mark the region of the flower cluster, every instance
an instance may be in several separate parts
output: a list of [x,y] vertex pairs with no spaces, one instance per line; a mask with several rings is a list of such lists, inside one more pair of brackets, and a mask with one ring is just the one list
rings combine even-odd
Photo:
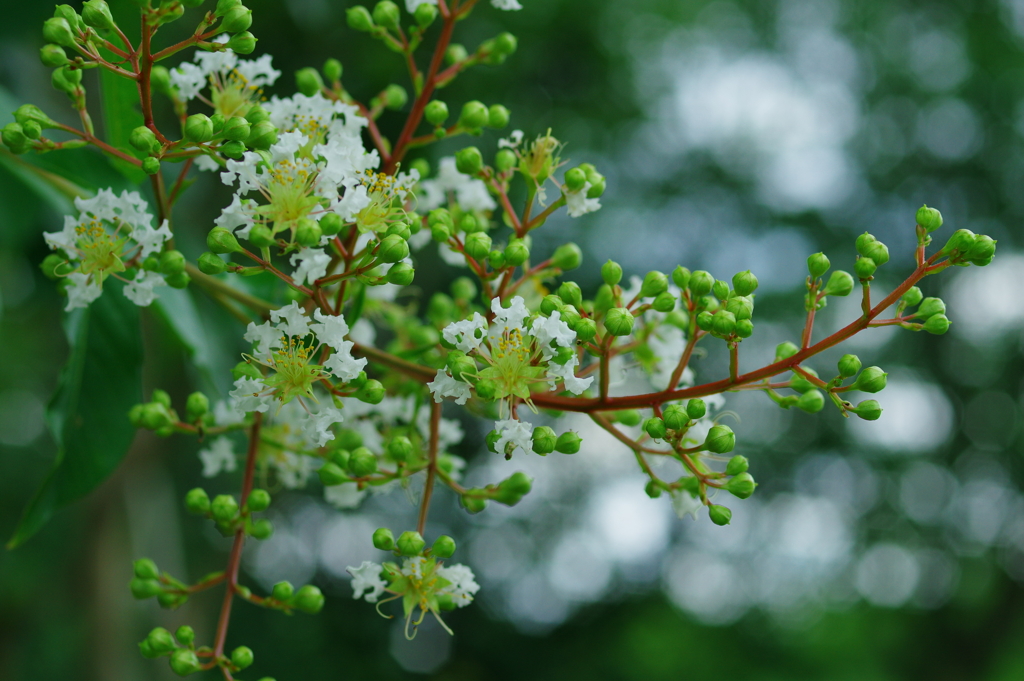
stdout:
[[[282,73],[272,67],[272,57],[268,54],[252,60],[240,59],[230,47],[215,51],[196,51],[193,62],[184,62],[170,71],[170,84],[175,88],[178,99],[186,102],[198,98],[226,118],[234,116],[245,116],[253,106],[259,103],[263,95],[263,88],[273,85]],[[229,37],[226,33],[213,39],[215,45],[227,44]],[[209,83],[209,97],[201,94]]]

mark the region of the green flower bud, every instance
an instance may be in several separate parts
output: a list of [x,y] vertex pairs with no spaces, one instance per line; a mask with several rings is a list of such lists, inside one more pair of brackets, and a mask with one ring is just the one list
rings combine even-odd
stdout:
[[408,101],[408,93],[402,86],[395,84],[390,84],[384,89],[383,98],[385,105],[388,109],[395,110],[401,109]]
[[224,522],[229,522],[235,518],[238,514],[239,509],[237,501],[230,495],[218,495],[213,500],[211,504],[211,511],[214,518],[219,521]]
[[708,508],[709,512],[709,516],[713,523],[720,526],[724,526],[729,524],[731,520],[732,514],[731,510],[725,506],[712,504]]
[[251,125],[250,133],[245,142],[248,147],[259,150],[267,150],[278,141],[278,130],[268,121],[261,121]]
[[839,375],[844,378],[848,378],[857,374],[860,370],[862,366],[861,360],[855,355],[849,354],[845,354],[839,359],[838,366]]
[[725,310],[733,315],[738,320],[749,320],[752,316],[754,305],[752,298],[745,296],[736,296],[728,299]]
[[645,486],[645,492],[650,498],[655,499],[660,497],[662,493],[662,488],[654,480],[650,480]]
[[151,176],[159,173],[161,166],[159,159],[152,157],[148,157],[142,160],[142,169],[146,174]]
[[68,64],[68,59],[65,52],[61,46],[54,44],[46,44],[40,50],[40,59],[45,66],[52,68],[60,67]]
[[608,260],[601,268],[601,275],[606,284],[613,286],[617,284],[621,281],[623,275],[623,271],[620,265],[612,260]]
[[152,654],[150,657],[154,658],[170,652],[176,649],[173,637],[167,629],[160,627],[156,627],[147,636],[144,642],[148,644],[148,649]]
[[43,273],[48,279],[57,280],[71,271],[70,267],[67,263],[65,258],[55,253],[52,253],[46,256],[40,266]]
[[[482,498],[463,495],[460,498],[461,505],[470,513],[475,514],[484,510],[487,505],[487,500]],[[482,490],[469,490],[469,492],[479,492]]]
[[691,278],[691,273],[686,267],[678,266],[672,271],[672,278],[674,282],[680,289],[684,290],[688,288]]
[[931,334],[938,335],[946,334],[951,323],[949,319],[943,314],[939,314],[929,317],[923,326],[923,330]]
[[553,253],[551,259],[553,266],[563,271],[567,271],[575,269],[579,267],[582,261],[582,253],[579,247],[574,243],[571,242],[558,246]]
[[171,408],[172,404],[170,396],[166,391],[159,389],[154,389],[151,395],[151,401],[160,404],[169,409]]
[[349,27],[355,30],[363,32],[371,31],[374,27],[374,21],[366,7],[357,5],[346,10],[346,18]]
[[296,608],[308,614],[316,614],[322,610],[325,600],[321,590],[315,586],[311,585],[305,585],[296,592],[294,599],[294,604]]
[[246,55],[250,54],[254,51],[257,40],[253,34],[247,31],[243,31],[235,34],[230,38],[226,44],[227,47],[236,53],[242,55]]
[[382,0],[375,5],[373,12],[373,19],[375,23],[388,29],[394,29],[398,27],[400,20],[400,15],[399,8],[395,3],[390,0]]
[[164,274],[169,275],[184,271],[186,263],[184,255],[180,251],[174,250],[169,250],[161,254],[159,260],[159,271]]
[[729,336],[734,332],[736,325],[736,320],[735,315],[725,310],[720,310],[714,314],[712,325],[712,332],[717,335],[722,336]]
[[19,123],[13,122],[5,125],[0,136],[5,146],[6,146],[16,153],[21,153],[26,150],[30,140],[24,133],[22,126]]
[[325,61],[322,71],[325,78],[330,82],[335,82],[340,81],[343,73],[343,67],[341,62],[338,59],[330,58]]
[[858,279],[864,280],[871,278],[876,271],[877,267],[873,259],[866,257],[860,257],[855,262],[854,269]]
[[715,297],[722,301],[729,299],[730,289],[729,285],[727,282],[720,280],[716,280],[712,287],[712,292]]
[[442,125],[447,119],[449,115],[448,107],[446,103],[440,100],[433,100],[426,105],[424,112],[424,116],[431,125],[438,126]]
[[175,609],[187,602],[188,598],[186,595],[180,595],[167,592],[163,592],[157,595],[157,601],[162,608],[171,609]]
[[560,435],[557,439],[555,446],[555,451],[564,454],[573,454],[578,453],[582,440],[576,432],[569,431]]
[[916,286],[913,286],[905,292],[901,298],[901,300],[906,306],[911,307],[920,304],[923,298],[923,294],[920,288]]
[[136,578],[143,579],[158,579],[159,573],[157,566],[153,560],[145,558],[134,561],[133,566],[133,571]]
[[[889,255],[888,248],[881,242],[871,237],[871,239],[866,241],[861,245],[860,237],[858,240],[858,251],[863,258],[870,258],[876,266],[884,265],[889,259]],[[871,235],[865,233],[862,237]]]
[[164,428],[173,424],[174,420],[166,406],[157,402],[152,402],[144,405],[140,413],[140,422],[143,427],[150,430],[157,430]]
[[169,72],[167,68],[159,65],[154,65],[151,71],[151,87],[153,91],[167,96],[171,95],[172,91]]
[[224,228],[216,227],[210,231],[207,237],[207,246],[210,251],[216,254],[225,254],[235,252],[239,252],[242,250],[236,238],[231,232]]
[[413,14],[415,22],[422,28],[426,28],[430,26],[436,18],[438,14],[437,8],[433,5],[427,4],[419,4],[416,8]]
[[224,32],[234,34],[246,31],[252,26],[252,11],[244,6],[240,4],[233,7],[223,14],[221,18],[220,30]]
[[512,239],[504,250],[504,260],[507,265],[518,266],[526,262],[529,258],[530,254],[529,249],[523,241],[519,239]]
[[822,292],[827,295],[840,296],[847,296],[853,291],[854,281],[851,275],[844,271],[838,270],[833,272],[824,288]]
[[876,366],[872,366],[863,370],[854,385],[855,388],[861,391],[869,393],[878,393],[886,387],[887,379],[887,374],[880,368]]
[[511,149],[505,148],[499,150],[495,157],[495,166],[499,172],[506,173],[518,164],[518,159],[514,152]]
[[688,401],[686,407],[687,414],[691,420],[698,420],[704,417],[707,411],[706,404],[703,399],[695,398]]
[[367,447],[360,447],[352,451],[349,460],[349,471],[356,477],[366,477],[373,474],[377,469],[377,458]]
[[335,236],[341,231],[343,224],[341,217],[337,214],[332,212],[322,216],[318,223],[321,230],[322,234],[329,236]]
[[227,141],[220,146],[219,149],[220,153],[226,157],[236,160],[242,158],[245,152],[246,148],[243,141]]
[[201,272],[210,275],[220,274],[226,270],[228,266],[226,262],[217,255],[211,252],[204,252],[200,257],[198,261],[198,266]]
[[43,27],[43,36],[46,41],[50,43],[55,43],[64,47],[74,47],[75,41],[71,27],[66,19],[59,17],[53,17],[45,21]]
[[318,471],[318,475],[323,485],[328,486],[332,486],[342,484],[351,480],[340,467],[336,463],[328,462],[322,465]]
[[985,266],[993,259],[996,249],[996,241],[986,235],[977,235],[974,242],[965,254],[965,258],[974,264],[980,266]]
[[254,660],[254,655],[252,650],[245,646],[239,646],[232,651],[231,656],[231,663],[240,669],[244,669],[252,665]]
[[571,192],[579,192],[587,182],[586,174],[581,168],[574,168],[565,172],[564,179],[565,187]]
[[400,261],[409,256],[409,246],[405,239],[397,235],[392,235],[384,238],[380,243],[377,253],[377,259],[382,262],[389,263],[395,263]]
[[965,229],[959,229],[954,232],[940,252],[943,255],[949,255],[956,251],[962,254],[966,253],[974,243],[976,236],[972,231]]
[[255,126],[259,123],[269,121],[270,115],[267,110],[258,105],[253,105],[244,116],[251,126]]
[[413,267],[407,263],[395,263],[388,271],[387,276],[388,283],[403,286],[407,286],[413,282],[415,275],[415,271]]
[[652,303],[652,308],[659,312],[666,313],[670,312],[675,308],[676,302],[675,296],[673,296],[670,292],[666,291],[657,295]]
[[688,425],[690,418],[685,408],[680,405],[669,405],[663,412],[662,418],[665,426],[671,430],[682,430]]
[[714,277],[708,272],[701,270],[693,272],[690,279],[689,284],[690,291],[697,297],[708,295],[711,292],[715,282]]
[[456,550],[456,543],[452,537],[445,535],[440,535],[435,541],[431,548],[431,554],[443,559],[450,558]]
[[604,321],[607,331],[615,336],[625,336],[631,333],[636,319],[628,309],[619,307],[608,310]]
[[154,579],[147,579],[133,578],[129,585],[133,597],[138,600],[143,600],[154,597],[163,592],[163,589],[158,581]]
[[404,436],[396,436],[388,443],[387,450],[390,457],[397,462],[405,462],[413,455],[414,451],[413,445],[409,438]]
[[582,318],[574,327],[578,339],[586,343],[596,337],[597,331],[597,326],[595,320],[588,318]]
[[796,406],[803,411],[810,413],[818,413],[824,408],[825,402],[824,396],[819,389],[812,389],[805,392],[797,399]]
[[517,472],[505,480],[499,483],[497,493],[493,496],[494,500],[508,506],[514,506],[527,494],[532,490],[532,479],[522,472]]
[[738,296],[748,296],[755,291],[758,285],[758,281],[755,275],[748,270],[735,274],[732,280],[733,288]]
[[462,231],[468,234],[486,230],[484,225],[471,213],[464,213],[459,220],[458,226],[458,230]]
[[175,637],[178,641],[180,643],[184,645],[190,645],[194,642],[195,634],[193,628],[187,625],[182,625],[175,631]]
[[141,152],[149,154],[157,151],[162,147],[153,131],[149,128],[145,126],[139,126],[132,130],[129,136],[129,143],[136,149]]
[[67,94],[71,95],[75,93],[81,80],[81,70],[69,70],[67,66],[63,68],[54,70],[51,75],[51,85],[56,89]]
[[657,417],[653,417],[646,420],[644,424],[644,430],[652,439],[661,439],[665,437],[667,431],[666,422],[661,418]]
[[38,139],[42,133],[42,128],[40,124],[33,120],[26,120],[25,122],[19,123],[25,136],[29,139],[34,140]]
[[374,547],[383,551],[390,551],[394,549],[395,545],[395,539],[391,529],[381,527],[374,531],[372,538]]
[[808,270],[811,277],[815,279],[823,276],[830,266],[830,262],[824,253],[817,253],[808,257],[807,262]]
[[600,312],[609,310],[614,304],[614,294],[611,287],[607,284],[602,284],[597,291],[594,302],[594,310]]
[[[459,124],[466,128],[471,129],[481,128],[489,123],[489,109],[481,102],[474,100],[465,103],[460,113]],[[476,174],[465,171],[460,169],[460,171],[469,174]]]
[[238,116],[232,116],[226,120],[221,132],[224,138],[233,141],[243,142],[251,135],[251,127],[248,121],[244,117]]
[[791,342],[787,341],[777,345],[775,356],[775,362],[782,361],[791,357],[799,352],[799,348]]
[[201,488],[194,488],[188,492],[185,498],[185,506],[190,513],[197,515],[204,515],[210,511],[211,505],[210,500],[205,490]]
[[566,281],[560,285],[557,292],[559,298],[569,304],[578,308],[582,306],[582,291],[577,283],[570,281]]
[[289,601],[294,594],[294,587],[289,581],[283,581],[275,584],[272,589],[271,597],[279,601]]
[[730,476],[737,476],[746,473],[749,467],[749,462],[747,458],[741,455],[736,455],[730,459],[727,465],[725,473]]
[[272,536],[274,529],[272,524],[269,520],[263,519],[254,521],[248,531],[253,538],[257,540],[266,540]]
[[736,474],[724,485],[724,489],[740,499],[747,499],[753,494],[756,484],[752,476],[746,472]]
[[747,319],[742,319],[737,321],[734,333],[740,338],[748,338],[753,334],[754,326],[751,320]]
[[646,274],[643,282],[640,293],[642,297],[653,297],[668,290],[668,278],[664,273],[657,271],[651,271]]
[[188,648],[176,649],[171,655],[170,660],[170,666],[173,672],[179,676],[188,676],[201,670],[201,665],[194,651]]
[[425,546],[425,541],[418,531],[405,531],[399,537],[396,543],[397,548],[400,554],[406,556],[415,556],[420,555]]
[[856,407],[848,409],[864,420],[872,421],[876,420],[880,417],[882,410],[879,404],[876,400],[868,400],[860,402]]
[[922,319],[927,319],[935,315],[946,313],[946,308],[944,303],[941,299],[934,297],[928,297],[922,301],[917,311],[916,316]]
[[194,143],[204,143],[210,141],[213,137],[213,123],[209,117],[204,114],[199,113],[189,116],[186,120],[184,130],[184,135],[186,139]]
[[517,39],[512,33],[504,32],[494,38],[493,43],[493,49],[495,53],[504,56],[512,55],[517,49]]
[[267,509],[271,503],[271,496],[266,490],[257,488],[252,490],[246,502],[247,509],[252,512],[261,512]]
[[542,455],[546,455],[554,451],[557,440],[557,436],[554,430],[546,426],[535,427],[532,436],[532,440],[533,444],[532,448],[535,453]]
[[457,170],[462,173],[471,176],[475,176],[480,172],[483,165],[483,160],[480,150],[476,147],[470,146],[459,151],[455,154]]
[[488,109],[488,115],[487,126],[494,129],[501,129],[507,127],[510,121],[510,112],[506,107],[500,104],[493,104]]
[[923,205],[917,210],[916,217],[917,224],[926,230],[926,232],[933,232],[943,225],[943,219],[941,213],[937,209],[928,207],[927,205]]
[[730,427],[723,425],[715,425],[709,431],[704,442],[703,447],[707,450],[714,453],[719,454],[727,453],[733,450],[735,446],[735,435]]
[[201,392],[194,392],[187,397],[186,404],[186,412],[189,422],[193,422],[203,417],[209,410],[209,398]]

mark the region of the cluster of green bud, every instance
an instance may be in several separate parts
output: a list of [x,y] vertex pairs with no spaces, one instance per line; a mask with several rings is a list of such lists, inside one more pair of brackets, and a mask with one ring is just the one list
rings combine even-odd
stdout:
[[924,297],[919,288],[913,287],[905,293],[900,302],[900,311],[908,308],[917,307],[916,311],[903,318],[921,320],[915,323],[904,323],[903,327],[915,330],[922,330],[935,335],[941,335],[947,332],[951,323],[946,314],[946,308],[944,302],[938,297]]
[[[367,478],[375,474],[378,469],[378,458],[370,449],[362,445],[362,439],[358,439],[359,444],[349,449],[343,448],[343,444],[354,444],[358,440],[346,438],[328,449],[328,461],[322,465],[318,472],[321,482],[326,486],[332,486]],[[404,450],[404,444],[396,437],[391,443],[394,447],[394,452],[389,451],[393,456],[400,455]]]
[[270,506],[271,500],[269,493],[262,489],[253,489],[246,499],[244,505],[240,505],[234,496],[226,494],[218,495],[211,500],[204,488],[194,488],[187,493],[185,499],[185,507],[192,514],[209,518],[224,536],[229,536],[242,529],[249,535],[258,540],[268,539],[273,533],[273,526],[268,519],[253,519],[252,514],[264,511]]
[[156,598],[161,607],[174,609],[185,603],[188,598],[187,586],[167,573],[161,573],[153,560],[146,558],[134,561],[133,572],[133,577],[128,585],[134,598],[141,600]]
[[323,609],[325,598],[320,589],[314,585],[305,585],[296,590],[290,582],[283,581],[275,584],[272,588],[270,596],[265,601],[267,606],[287,612],[297,610],[309,614],[317,614]]
[[686,283],[692,300],[696,302],[697,315],[696,323],[699,328],[719,338],[729,341],[737,341],[751,336],[754,328],[752,320],[754,305],[754,292],[759,284],[756,276],[748,270],[734,275],[731,288],[728,282],[717,280],[708,272],[699,270],[691,273],[684,268],[679,267],[673,274],[674,280]]
[[181,421],[177,413],[172,407],[172,402],[169,394],[165,390],[155,389],[152,394],[150,402],[133,405],[128,414],[131,423],[136,427],[154,431],[158,436],[168,436],[174,432],[175,425]]
[[489,485],[483,488],[476,488],[466,489],[460,496],[460,500],[464,508],[471,513],[478,513],[485,509],[489,500],[493,500],[499,503],[509,506],[515,506],[532,488],[533,479],[522,472],[516,472],[508,478],[496,484]]
[[426,542],[418,531],[406,531],[401,533],[397,539],[389,528],[377,528],[373,534],[372,539],[374,547],[383,551],[391,551],[397,556],[409,557],[418,556],[439,558],[443,560],[449,558],[455,553],[456,547],[455,539],[444,534],[438,537],[430,548],[426,548]]
[[585,163],[568,170],[564,173],[564,188],[573,193],[581,191],[589,182],[590,186],[587,191],[587,198],[594,199],[602,196],[606,188],[606,178],[598,172],[592,164]]
[[950,263],[959,266],[967,266],[972,265],[985,266],[992,262],[996,249],[996,241],[986,235],[978,235],[967,229],[959,229],[951,236],[941,251],[942,255],[948,256]]

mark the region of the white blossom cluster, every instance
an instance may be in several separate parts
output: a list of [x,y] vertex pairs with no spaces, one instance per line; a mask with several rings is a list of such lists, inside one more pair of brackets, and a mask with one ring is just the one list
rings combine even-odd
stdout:
[[[435,595],[450,595],[456,607],[464,607],[472,602],[474,596],[480,588],[471,569],[467,566],[460,564],[449,566],[439,566],[434,573],[451,583],[435,591]],[[381,575],[384,566],[370,561],[363,561],[359,567],[348,566],[347,570],[352,576],[353,599],[364,599],[370,603],[377,603],[387,588],[387,584]],[[402,574],[413,579],[421,578],[425,558],[418,556],[404,559]]]

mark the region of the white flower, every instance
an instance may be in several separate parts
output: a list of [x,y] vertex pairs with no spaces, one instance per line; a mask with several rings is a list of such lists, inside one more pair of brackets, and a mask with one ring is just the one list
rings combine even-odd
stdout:
[[672,490],[671,493],[673,508],[680,519],[689,514],[696,521],[697,515],[704,505],[700,498],[684,490]]
[[568,348],[573,346],[576,339],[576,333],[570,329],[566,323],[560,319],[560,313],[556,310],[551,313],[550,317],[536,317],[531,326],[531,333],[542,346],[547,346],[552,340],[559,346]]
[[92,302],[102,294],[102,283],[97,279],[90,281],[88,276],[79,272],[73,272],[67,276],[68,284],[66,289],[68,296],[68,302],[65,308],[65,312],[77,308],[85,308]]
[[[151,225],[146,222],[136,224],[132,232],[132,239],[141,246],[140,255],[143,258],[147,256],[161,251],[164,242],[172,238],[172,234],[169,228],[168,222],[166,219],[158,229],[153,229]],[[144,217],[149,218],[148,214]]]
[[330,427],[336,423],[341,423],[344,417],[342,411],[332,406],[325,405],[317,412],[308,414],[303,429],[304,436],[312,443],[316,443],[316,447],[323,447],[329,441],[334,439],[334,434]]
[[324,488],[324,499],[337,509],[342,510],[357,508],[361,503],[367,494],[366,490],[359,490],[356,484],[343,484],[339,485],[328,486]]
[[456,201],[463,210],[470,211],[483,210],[481,211],[493,210],[497,205],[488,192],[486,184],[481,180],[473,178],[458,171],[454,157],[441,158],[436,178],[420,182],[420,190],[422,194],[420,202],[424,210],[431,210],[445,203],[449,192],[454,192]]
[[314,312],[314,317],[318,323],[313,323],[309,325],[310,330],[315,334],[319,342],[326,344],[337,349],[345,342],[344,338],[349,332],[349,328],[343,316],[341,315],[324,315],[318,308]]
[[566,203],[569,216],[575,218],[580,217],[585,214],[598,211],[601,207],[599,198],[588,198],[587,193],[591,187],[591,183],[586,182],[580,190],[575,192],[570,192],[563,188],[563,193],[566,199]]
[[243,337],[247,342],[257,344],[255,352],[256,357],[263,359],[267,358],[270,354],[271,350],[281,347],[281,332],[272,325],[271,322],[268,321],[258,326],[254,323],[250,322]]
[[456,404],[464,405],[471,396],[471,391],[468,384],[457,380],[446,373],[446,369],[438,369],[434,380],[426,385],[433,395],[435,402],[440,403],[446,397],[454,397]]
[[[197,51],[194,58],[195,63],[183,63],[170,71],[170,82],[178,91],[179,97],[186,101],[199,97],[202,89],[209,82],[212,88],[220,93],[220,98],[215,94],[212,99],[217,102],[243,103],[260,94],[261,88],[274,84],[281,72],[272,68],[270,55],[264,55],[254,60],[242,60],[230,49],[213,52]],[[229,37],[226,33],[213,39],[216,43],[226,43]],[[247,111],[219,111],[225,115],[242,114]]]
[[564,365],[560,365],[553,361],[549,361],[547,368],[549,377],[559,379],[564,382],[565,389],[577,395],[581,394],[590,387],[594,380],[594,377],[579,378],[575,374],[575,369],[578,365],[578,359],[574,354],[570,361],[566,362]]
[[235,470],[237,464],[232,441],[228,438],[222,436],[213,441],[208,448],[199,451],[198,455],[203,465],[202,475],[208,478],[213,477],[222,472],[231,472]]
[[496,421],[495,428],[498,432],[499,438],[495,444],[495,448],[498,454],[506,455],[506,445],[513,444],[512,453],[518,448],[527,454],[533,452],[532,429],[531,424],[514,419]]
[[221,214],[214,222],[218,226],[233,232],[241,238],[248,238],[254,224],[254,217],[255,207],[251,201],[241,199],[238,194],[234,194],[230,205],[222,209]]
[[163,276],[157,272],[144,271],[140,271],[136,276],[134,280],[126,284],[123,290],[125,296],[132,302],[141,307],[148,307],[157,297],[153,291],[154,287],[164,286],[167,285]]
[[500,298],[494,298],[491,302],[491,309],[495,316],[495,325],[505,327],[498,331],[517,329],[522,329],[524,321],[530,314],[528,309],[526,308],[524,299],[519,296],[515,296],[510,301],[510,307],[506,308],[502,307],[502,303]]
[[451,595],[455,604],[459,607],[464,607],[472,601],[475,594],[479,591],[480,587],[475,581],[475,577],[470,567],[460,564],[448,566],[442,566],[437,569],[437,574],[452,583],[438,592]]
[[[254,60],[238,60],[236,67],[237,71],[245,78],[250,88],[261,88],[265,86],[273,85],[282,73],[272,67],[272,56],[268,54],[264,54]],[[196,56],[204,54],[202,52],[198,52]]]
[[205,154],[194,157],[194,167],[199,170],[210,172],[220,170],[221,168],[220,164],[210,156]]
[[352,575],[353,598],[357,600],[364,597],[364,591],[366,601],[375,604],[387,586],[380,576],[383,566],[369,561],[363,561],[361,565],[357,568],[350,566],[345,569]]
[[325,253],[324,249],[312,248],[304,248],[291,255],[290,262],[293,266],[298,265],[294,274],[294,280],[300,284],[305,282],[311,285],[317,280],[325,276],[327,268],[331,260],[331,256]]
[[457,347],[460,351],[468,353],[479,346],[486,331],[486,319],[476,311],[471,319],[454,322],[445,327],[442,333],[444,339]]
[[185,101],[188,101],[196,97],[205,85],[207,80],[206,74],[201,67],[193,63],[185,62],[170,71],[170,82],[173,87],[177,88],[179,98]]
[[351,381],[357,378],[367,364],[367,358],[354,358],[350,352],[355,343],[349,341],[342,341],[335,349],[334,353],[325,361],[323,366],[338,378],[344,381]]
[[291,336],[303,337],[309,334],[309,320],[295,301],[292,301],[289,305],[270,312],[271,319],[277,326],[278,332]]
[[522,9],[522,7],[517,0],[491,0],[491,4],[495,7],[502,10],[517,10]]
[[260,185],[259,174],[259,165],[262,160],[261,156],[255,152],[247,151],[240,160],[228,159],[226,163],[226,169],[220,175],[222,183],[229,186],[237,181],[239,185],[237,192],[240,195],[258,189]]
[[524,137],[524,132],[521,130],[513,130],[509,137],[498,140],[498,148],[508,148],[515,149],[520,145]]
[[269,389],[261,379],[255,379],[247,377],[241,377],[234,382],[235,388],[229,394],[235,401],[235,408],[242,412],[267,412],[273,400],[273,393],[260,394]]

